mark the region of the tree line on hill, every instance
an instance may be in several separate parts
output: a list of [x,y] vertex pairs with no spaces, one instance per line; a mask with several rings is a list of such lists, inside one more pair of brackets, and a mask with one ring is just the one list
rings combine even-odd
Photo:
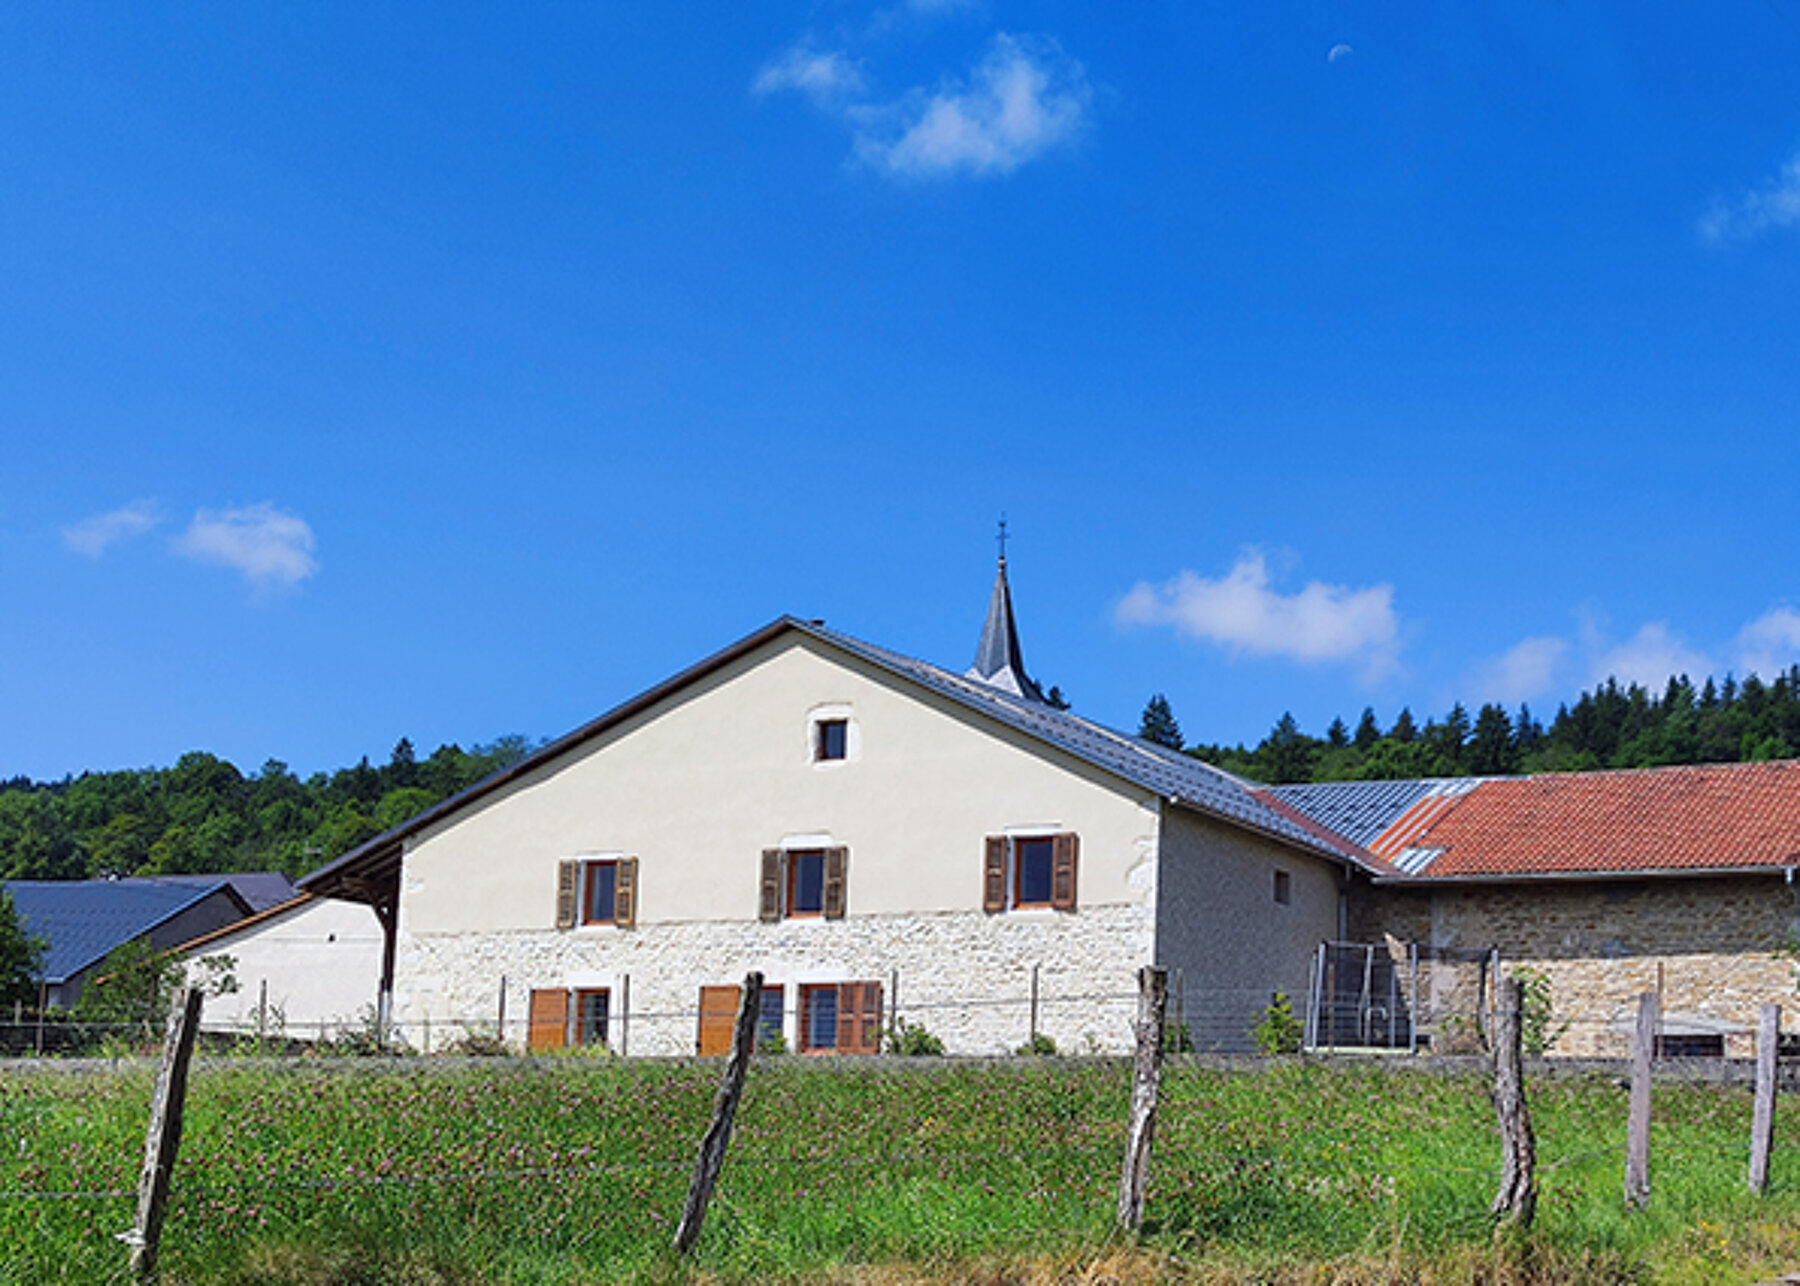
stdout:
[[[510,736],[467,750],[449,743],[421,760],[407,738],[397,742],[386,765],[372,766],[366,757],[355,766],[300,778],[278,759],[249,774],[205,751],[186,754],[172,767],[90,773],[49,783],[18,777],[0,783],[0,880],[277,870],[300,876],[524,757],[536,747],[524,737]],[[1421,725],[1406,708],[1384,729],[1367,708],[1353,728],[1335,718],[1322,738],[1302,732],[1292,714],[1284,714],[1257,746],[1186,745],[1167,698],[1157,694],[1146,706],[1138,734],[1257,781],[1273,783],[1553,772],[1782,758],[1800,753],[1800,665],[1767,682],[1756,676],[1694,686],[1686,677],[1672,679],[1661,693],[1611,680],[1560,709],[1546,726],[1524,706],[1515,713],[1487,703],[1472,718],[1462,704]]]
[[385,766],[372,766],[366,756],[356,766],[301,779],[275,758],[248,777],[229,761],[204,752],[185,753],[173,767],[87,773],[47,784],[19,776],[0,783],[0,880],[69,880],[110,876],[271,871],[300,876],[526,756],[535,747],[523,737],[510,736],[467,750],[450,743],[419,760],[409,739],[400,739]]
[[1371,708],[1365,708],[1354,729],[1335,717],[1322,738],[1303,733],[1291,713],[1283,715],[1257,746],[1185,743],[1170,704],[1161,694],[1151,697],[1143,713],[1138,735],[1256,781],[1272,784],[1565,772],[1788,758],[1800,753],[1800,664],[1768,683],[1753,673],[1740,682],[1729,675],[1718,684],[1710,677],[1697,689],[1686,675],[1672,678],[1660,694],[1635,683],[1623,686],[1611,679],[1558,711],[1546,726],[1523,704],[1515,714],[1496,704],[1483,704],[1473,718],[1459,702],[1443,717],[1420,724],[1405,707],[1390,726],[1383,730]]

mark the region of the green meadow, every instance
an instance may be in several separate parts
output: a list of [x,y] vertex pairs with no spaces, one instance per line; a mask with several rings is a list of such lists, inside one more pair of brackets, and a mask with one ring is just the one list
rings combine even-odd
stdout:
[[[1298,1061],[1222,1066],[1175,1059],[1166,1071],[1146,1229],[1125,1240],[1111,1229],[1131,1073],[1117,1060],[1023,1058],[991,1062],[765,1059],[753,1065],[727,1163],[696,1255],[678,1261],[667,1251],[719,1065],[567,1057],[536,1060],[209,1059],[195,1066],[163,1250],[165,1283],[500,1283],[845,1281],[1343,1283],[1751,1282],[1800,1267],[1800,1156],[1780,1146],[1800,1136],[1795,1104],[1782,1104],[1770,1194],[1757,1199],[1744,1189],[1751,1098],[1746,1088],[1671,1082],[1656,1087],[1650,1208],[1627,1214],[1621,1200],[1626,1092],[1608,1075],[1543,1075],[1529,1082],[1540,1156],[1540,1218],[1530,1235],[1496,1234],[1486,1214],[1498,1170],[1498,1146],[1483,1076],[1390,1065]],[[0,1071],[0,1283],[125,1281],[126,1250],[114,1236],[130,1226],[154,1067],[142,1062],[89,1070],[27,1061]]]

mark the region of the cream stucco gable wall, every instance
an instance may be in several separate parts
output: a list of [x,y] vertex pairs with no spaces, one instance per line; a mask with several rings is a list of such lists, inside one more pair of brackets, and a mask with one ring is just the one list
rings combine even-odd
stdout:
[[[1129,1040],[1132,973],[1154,953],[1158,798],[818,640],[788,632],[411,838],[404,850],[395,1013],[417,1044],[427,1019],[440,1031],[499,1017],[501,979],[510,997],[509,1037],[520,1041],[527,993],[537,988],[609,989],[614,1043],[637,1053],[692,1053],[700,986],[734,982],[753,967],[790,990],[815,981],[878,980],[901,1011],[967,1053],[1011,1049],[1028,1036],[1033,972],[1037,977],[1039,1027],[1063,1045],[1121,1047]],[[1080,836],[1077,910],[982,911],[984,837],[1070,831]],[[780,846],[847,848],[846,917],[759,922],[760,852]],[[636,857],[639,871],[637,925],[555,929],[558,864],[569,859]],[[850,722],[849,754],[843,761],[815,761],[813,723],[821,716]]]

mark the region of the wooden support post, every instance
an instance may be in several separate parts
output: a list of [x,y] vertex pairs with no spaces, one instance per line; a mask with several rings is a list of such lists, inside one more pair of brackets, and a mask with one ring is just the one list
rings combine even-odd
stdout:
[[1773,1144],[1777,1087],[1777,1060],[1780,1035],[1781,1007],[1776,1003],[1761,1007],[1757,1046],[1757,1062],[1748,1186],[1752,1192],[1760,1195],[1766,1190],[1770,1158]]
[[1535,1178],[1535,1140],[1525,1093],[1522,1063],[1522,1031],[1523,983],[1516,977],[1507,977],[1500,982],[1494,1029],[1494,1073],[1493,1096],[1503,1148],[1502,1178],[1490,1214],[1522,1230],[1529,1229],[1534,1217],[1537,1192]]
[[506,1041],[507,976],[502,975],[499,980],[497,1014],[497,1024],[496,1037],[503,1045]]
[[155,1281],[160,1238],[173,1170],[179,1147],[189,1064],[199,1023],[203,994],[198,988],[184,988],[176,997],[169,1016],[163,1047],[162,1063],[154,1091],[139,1186],[136,1221],[132,1231],[120,1236],[131,1247],[130,1270],[136,1282],[145,1283]]
[[1625,1186],[1625,1197],[1628,1207],[1641,1208],[1648,1203],[1650,1189],[1649,1158],[1649,1135],[1651,1106],[1652,1059],[1656,1044],[1658,1006],[1656,992],[1641,993],[1633,1040]]
[[1138,970],[1139,996],[1133,1088],[1125,1155],[1117,1202],[1117,1224],[1124,1230],[1134,1232],[1142,1225],[1158,1099],[1167,1001],[1167,970],[1148,966]]
[[686,1254],[698,1238],[714,1186],[723,1163],[756,1036],[764,975],[754,970],[747,974],[742,988],[731,1053],[722,1076],[710,1124],[703,1137],[673,1245],[677,1253]]

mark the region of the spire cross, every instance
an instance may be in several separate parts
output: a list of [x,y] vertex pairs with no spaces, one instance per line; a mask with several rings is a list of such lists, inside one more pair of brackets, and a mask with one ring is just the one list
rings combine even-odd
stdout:
[[1004,565],[1007,536],[1007,521],[1003,513],[999,521],[998,534],[999,560]]

